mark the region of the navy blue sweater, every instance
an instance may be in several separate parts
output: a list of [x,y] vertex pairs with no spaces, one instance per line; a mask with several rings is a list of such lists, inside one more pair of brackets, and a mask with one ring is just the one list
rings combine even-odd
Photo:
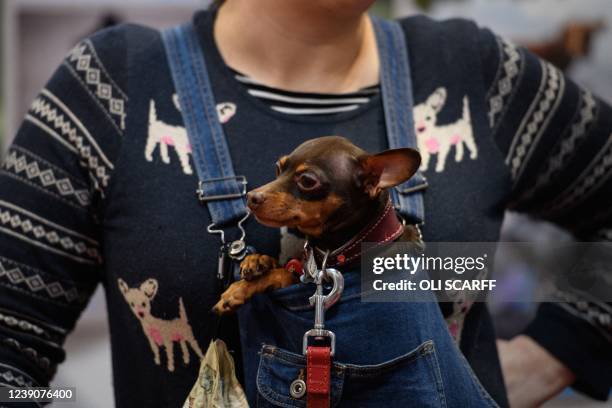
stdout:
[[[162,407],[182,405],[197,375],[199,357],[210,341],[213,325],[208,311],[218,296],[215,279],[218,238],[204,232],[210,216],[194,197],[195,178],[190,151],[158,31],[143,27],[126,24],[97,33],[72,50],[33,103],[0,169],[0,385],[47,384],[64,357],[63,343],[97,285],[105,285],[112,341],[115,394],[118,407]],[[612,240],[612,110],[589,92],[578,87],[549,64],[466,20],[435,22],[422,16],[402,20],[412,60],[416,128],[430,186],[425,195],[426,221],[424,231],[425,241],[497,241],[505,208],[526,212],[568,228],[580,239]],[[214,12],[204,11],[194,16],[207,59],[220,115],[238,174],[246,174],[252,187],[272,180],[275,160],[309,138],[332,134],[344,135],[373,153],[387,148],[380,94],[354,111],[324,116],[304,117],[279,113],[249,94],[221,59],[212,35]],[[527,332],[570,367],[578,377],[577,387],[595,397],[606,398],[612,379],[610,305],[593,301],[586,307],[544,304]],[[461,347],[485,387],[504,406],[506,401],[491,322],[484,304],[472,308],[462,323]],[[249,222],[249,239],[262,253],[279,254],[279,231]],[[232,341],[231,329],[223,333]]]

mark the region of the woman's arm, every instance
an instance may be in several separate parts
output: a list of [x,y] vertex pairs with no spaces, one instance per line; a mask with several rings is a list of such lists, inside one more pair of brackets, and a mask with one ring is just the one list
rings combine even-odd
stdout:
[[0,167],[0,385],[15,387],[47,385],[64,357],[63,343],[101,278],[103,263],[100,207],[105,197],[125,126],[127,96],[124,91],[126,55],[118,45],[123,42],[121,29],[110,29],[80,43],[71,51],[32,104]]
[[[496,36],[487,30],[481,30],[482,63],[487,89],[488,117],[493,136],[503,154],[513,181],[509,208],[552,222],[569,230],[581,241],[612,241],[612,117],[612,109],[587,90],[581,88],[567,78],[557,69],[525,50]],[[606,399],[612,382],[612,307],[602,299],[585,299],[580,293],[567,293],[574,301],[557,304],[543,304],[526,333],[552,357],[559,361],[573,373],[575,387],[595,398]],[[603,274],[612,274],[612,270],[599,270]],[[512,343],[504,345],[519,347]]]

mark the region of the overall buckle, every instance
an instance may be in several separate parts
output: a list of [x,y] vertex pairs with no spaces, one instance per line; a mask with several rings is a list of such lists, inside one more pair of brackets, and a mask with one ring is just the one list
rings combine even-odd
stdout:
[[[247,180],[245,176],[241,175],[236,176],[222,177],[203,180],[198,181],[198,187],[196,190],[196,194],[200,202],[206,202],[223,200],[230,199],[240,198],[246,196],[247,190]],[[241,189],[238,193],[219,194],[213,195],[206,195],[204,189],[204,185],[212,183],[221,182],[231,181],[232,180],[236,181],[239,185]]]

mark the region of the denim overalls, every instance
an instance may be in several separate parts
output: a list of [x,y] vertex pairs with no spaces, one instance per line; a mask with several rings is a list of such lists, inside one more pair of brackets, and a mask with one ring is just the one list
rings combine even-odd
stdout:
[[[491,407],[497,406],[478,381],[450,335],[433,293],[419,296],[431,296],[431,301],[376,303],[361,302],[361,280],[358,271],[344,272],[345,287],[340,301],[327,311],[325,327],[336,334],[336,352],[331,377],[331,406],[348,407]],[[250,402],[259,407],[306,407],[305,398],[295,399],[289,393],[290,384],[305,372],[305,359],[301,354],[303,334],[313,326],[313,309],[307,300],[315,291],[314,285],[301,284],[272,292],[268,295],[256,295],[251,302],[240,309],[239,314],[245,373],[246,392]],[[396,275],[397,280],[411,278],[406,273]]]
[[[497,406],[481,385],[451,337],[433,294],[425,294],[431,301],[380,303],[361,302],[361,282],[359,271],[344,271],[345,288],[340,301],[325,313],[326,327],[336,335],[336,351],[331,372],[331,407],[493,407]],[[308,299],[316,290],[313,284],[298,284],[272,293],[257,295],[239,310],[239,317],[244,368],[244,387],[251,406],[265,407],[306,407],[306,396],[296,398],[290,392],[291,383],[305,375],[305,358],[302,353],[303,334],[313,328],[313,310]],[[228,197],[224,200],[207,202],[215,226],[240,219],[244,210],[239,179],[234,173],[221,126],[217,119],[214,102],[204,60],[193,27],[185,25],[164,32],[164,41],[183,116],[193,149],[194,162],[204,190],[203,195]],[[381,64],[381,83],[385,116],[390,147],[416,146],[412,119],[412,94],[407,51],[400,28],[396,23],[374,19]],[[392,192],[394,203],[410,222],[422,222],[424,209],[420,190],[426,183],[423,177],[419,174]],[[409,278],[398,272],[397,279]]]

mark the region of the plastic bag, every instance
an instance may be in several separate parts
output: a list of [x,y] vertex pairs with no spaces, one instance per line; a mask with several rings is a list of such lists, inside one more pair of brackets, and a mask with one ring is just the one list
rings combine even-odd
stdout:
[[236,377],[234,362],[224,342],[220,340],[213,340],[210,344],[204,358],[201,363],[198,377],[189,395],[184,403],[183,408],[248,408],[249,406],[244,392]]

